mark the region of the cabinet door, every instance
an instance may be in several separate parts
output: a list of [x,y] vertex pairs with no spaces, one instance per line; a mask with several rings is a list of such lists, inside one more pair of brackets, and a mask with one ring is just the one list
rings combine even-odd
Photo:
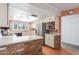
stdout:
[[50,34],[45,34],[45,44],[48,45],[49,44]]
[[54,48],[54,36],[50,34],[46,34],[45,37],[45,44],[49,46]]
[[54,35],[50,35],[49,44],[50,47],[54,48]]
[[0,26],[7,26],[8,21],[7,18],[7,4],[5,3],[0,3]]

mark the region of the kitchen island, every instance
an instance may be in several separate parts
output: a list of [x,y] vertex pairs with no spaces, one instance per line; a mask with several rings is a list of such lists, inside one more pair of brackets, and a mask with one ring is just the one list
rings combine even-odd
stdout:
[[14,36],[4,36],[0,37],[0,55],[41,55],[42,53],[42,41],[43,37],[35,35],[30,35],[26,36],[18,36],[20,37]]

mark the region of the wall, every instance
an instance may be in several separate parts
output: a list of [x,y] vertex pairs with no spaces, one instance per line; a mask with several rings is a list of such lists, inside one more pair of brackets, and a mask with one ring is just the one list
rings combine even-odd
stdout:
[[62,35],[61,34],[62,42],[64,42],[68,43],[79,46],[79,25],[78,27],[79,23],[79,14],[74,14],[76,15],[71,15],[62,17],[62,22],[61,26],[62,24],[62,29],[61,33]]
[[[79,22],[79,8],[73,8],[75,9],[66,10],[61,12],[61,17],[62,15],[61,22],[61,38],[62,42],[70,43],[71,44],[79,46],[79,26],[78,28]],[[72,10],[72,14],[71,12]]]
[[79,14],[79,7],[78,7],[76,8],[75,8],[67,10],[62,11],[60,15],[61,15],[59,22],[60,31],[61,33],[61,24],[62,20],[60,19],[64,16],[67,16],[77,14]]
[[0,3],[0,26],[8,27],[6,26],[8,26],[8,20],[7,17],[8,19],[7,12],[7,4],[6,3],[2,4],[4,3]]

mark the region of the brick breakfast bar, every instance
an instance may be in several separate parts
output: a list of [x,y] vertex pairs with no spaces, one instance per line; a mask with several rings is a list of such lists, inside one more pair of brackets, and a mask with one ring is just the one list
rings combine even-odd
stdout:
[[0,37],[0,55],[41,55],[42,53],[42,48],[43,40],[42,42],[43,38],[43,37],[35,35],[29,35],[27,36],[18,36],[20,37],[14,36],[4,36]]

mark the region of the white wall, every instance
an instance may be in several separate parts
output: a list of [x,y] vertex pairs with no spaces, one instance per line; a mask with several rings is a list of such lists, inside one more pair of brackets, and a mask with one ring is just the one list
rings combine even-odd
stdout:
[[61,36],[62,42],[64,42],[72,44],[79,46],[79,14],[75,14],[75,15],[66,16],[62,17],[62,21],[61,24],[62,22],[61,26],[62,24],[61,28],[62,26],[61,30],[62,28],[61,32]]
[[0,26],[8,26],[7,13],[7,4],[6,3],[2,4],[4,3],[0,3]]

